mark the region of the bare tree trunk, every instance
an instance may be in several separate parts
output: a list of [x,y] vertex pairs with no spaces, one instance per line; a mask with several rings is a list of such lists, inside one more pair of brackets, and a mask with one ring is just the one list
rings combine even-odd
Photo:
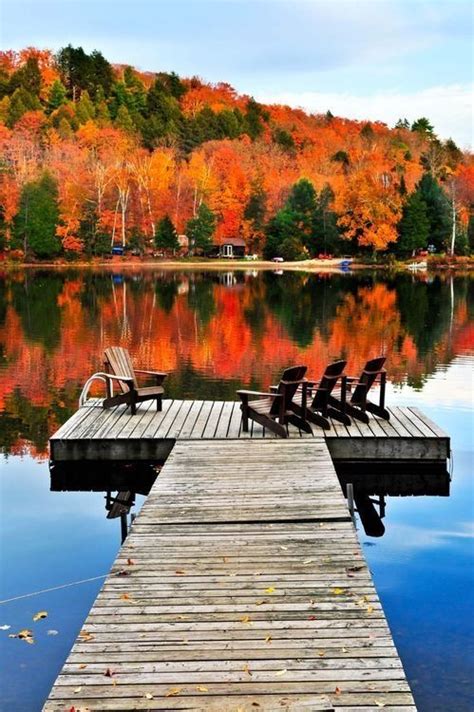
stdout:
[[454,256],[454,252],[456,236],[456,213],[455,192],[454,185],[452,188],[452,226],[451,247],[450,252],[451,256]]
[[115,207],[114,216],[113,228],[112,233],[111,242],[111,246],[113,246],[115,239],[116,225],[118,208],[119,206],[119,199],[118,199]]
[[175,227],[178,223],[179,211],[180,196],[181,190],[181,174],[179,171],[178,175],[177,192],[176,197],[176,201],[175,222]]

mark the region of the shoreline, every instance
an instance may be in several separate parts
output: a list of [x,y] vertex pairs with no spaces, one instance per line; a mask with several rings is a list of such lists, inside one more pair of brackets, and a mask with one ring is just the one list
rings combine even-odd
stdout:
[[[47,262],[20,262],[8,261],[0,262],[0,269],[12,270],[25,269],[102,269],[113,271],[124,269],[148,270],[219,271],[293,271],[335,273],[342,274],[353,271],[374,270],[391,271],[410,271],[407,263],[388,264],[357,262],[351,262],[347,269],[341,269],[340,265],[343,259],[321,260],[315,259],[290,262],[275,263],[271,261],[261,260],[254,261],[246,260],[202,260],[192,261],[173,259],[160,261],[156,260],[114,259],[97,261]],[[474,260],[467,263],[445,263],[430,265],[421,272],[432,271],[441,271],[465,269],[470,270],[474,269]]]

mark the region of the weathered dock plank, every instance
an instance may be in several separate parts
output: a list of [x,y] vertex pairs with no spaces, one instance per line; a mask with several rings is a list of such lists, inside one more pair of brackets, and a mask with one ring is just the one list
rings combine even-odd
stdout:
[[[122,406],[104,412],[100,407],[100,401],[95,400],[92,407],[82,407],[50,439],[51,459],[55,461],[82,460],[116,460],[139,459],[143,460],[166,459],[175,441],[186,440],[198,441],[211,438],[228,441],[237,439],[254,440],[275,440],[275,435],[253,421],[248,433],[242,432],[240,408],[238,402],[165,400],[162,412],[157,412],[152,404],[142,404],[134,417]],[[354,420],[348,427],[333,420],[330,429],[325,431],[313,425],[313,437],[290,425],[288,429],[289,439],[325,438],[332,460],[424,460],[444,461],[449,457],[450,443],[448,436],[417,408],[392,408],[390,422],[371,416],[368,425]]]
[[[325,440],[321,437],[312,439],[187,440],[177,442],[128,536],[44,707],[45,711],[86,708],[90,710],[172,709],[228,711],[249,710],[374,710],[382,707],[399,712],[416,708],[350,518]],[[224,406],[206,410],[213,435],[226,429],[218,417]],[[227,407],[225,416],[231,424],[234,411]],[[194,407],[194,425],[203,410]]]

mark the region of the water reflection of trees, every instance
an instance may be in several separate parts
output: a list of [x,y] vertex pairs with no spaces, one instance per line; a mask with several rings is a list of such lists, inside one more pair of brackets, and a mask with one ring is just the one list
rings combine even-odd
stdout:
[[345,356],[349,372],[357,372],[365,359],[381,351],[389,354],[388,367],[391,380],[419,387],[439,363],[447,364],[457,353],[473,347],[474,281],[469,277],[401,275],[390,279],[367,273],[360,275],[322,275],[298,273],[235,273],[236,279],[223,281],[215,274],[143,271],[123,273],[69,270],[52,272],[24,270],[0,279],[0,409],[0,434],[5,451],[18,451],[28,440],[44,453],[49,433],[75,409],[81,385],[92,371],[100,369],[103,348],[110,343],[126,344],[138,365],[169,370],[168,394],[172,397],[231,399],[239,386],[266,388],[286,365],[299,360],[308,364],[310,374],[316,378],[330,359]]

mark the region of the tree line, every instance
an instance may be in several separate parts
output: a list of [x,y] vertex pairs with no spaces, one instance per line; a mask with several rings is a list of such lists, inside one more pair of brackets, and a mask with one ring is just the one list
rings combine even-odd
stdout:
[[379,122],[350,121],[325,113],[311,115],[285,106],[263,106],[250,97],[238,95],[228,84],[209,85],[196,77],[185,79],[172,72],[146,73],[127,66],[112,66],[98,50],[87,54],[82,48],[69,46],[56,53],[34,49],[0,53],[0,248],[18,256],[43,257],[105,254],[117,243],[142,253],[152,249],[173,252],[179,249],[178,235],[186,233],[192,253],[206,254],[213,246],[233,237],[242,237],[248,252],[293,259],[324,254],[388,251],[404,257],[433,244],[433,249],[464,254],[473,250],[474,165],[471,155],[461,151],[452,140],[440,141],[428,119],[423,117],[410,124],[403,118],[392,129]]

